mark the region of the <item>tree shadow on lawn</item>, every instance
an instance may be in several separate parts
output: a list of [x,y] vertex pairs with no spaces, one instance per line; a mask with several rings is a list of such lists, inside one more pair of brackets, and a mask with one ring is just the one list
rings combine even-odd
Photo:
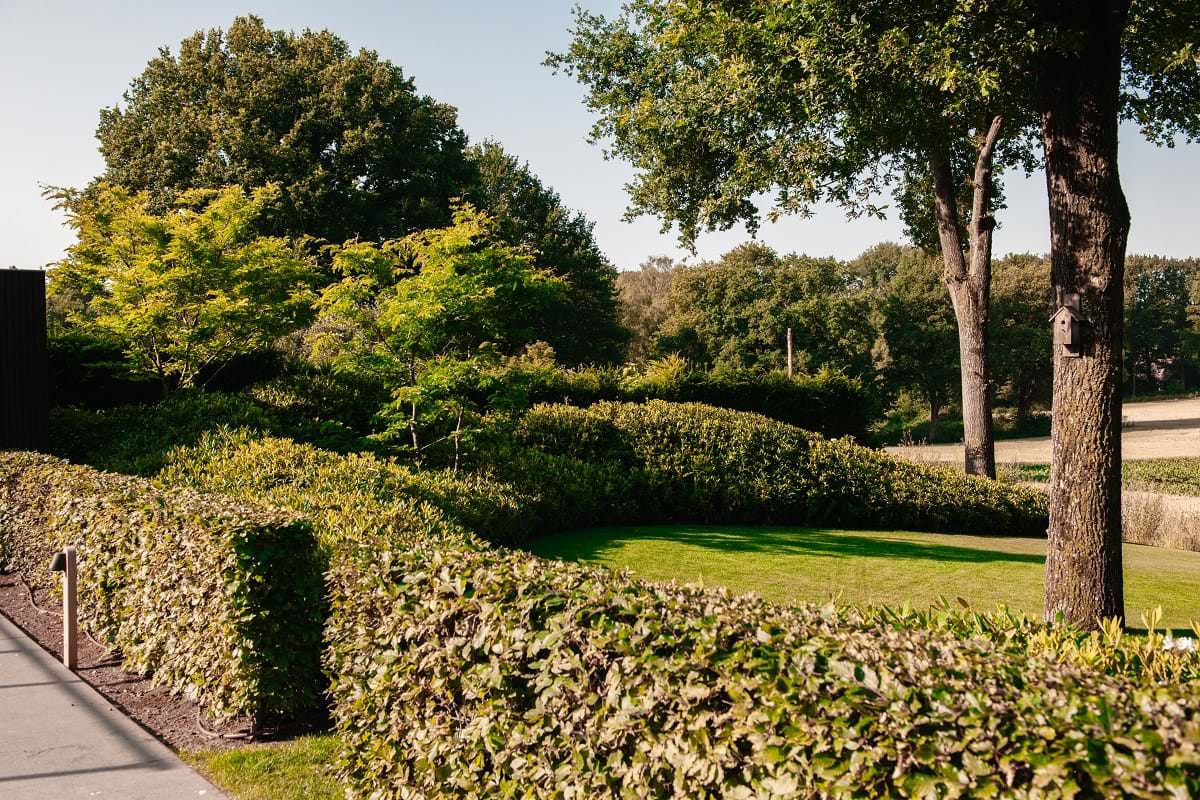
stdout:
[[593,560],[617,549],[625,542],[650,540],[679,543],[727,553],[755,553],[780,556],[811,555],[838,558],[867,557],[894,560],[917,560],[959,563],[992,563],[999,562],[1043,564],[1045,559],[1043,555],[907,541],[901,539],[837,532],[828,529],[684,525],[596,529],[571,532],[548,538],[534,548],[541,554],[550,557]]

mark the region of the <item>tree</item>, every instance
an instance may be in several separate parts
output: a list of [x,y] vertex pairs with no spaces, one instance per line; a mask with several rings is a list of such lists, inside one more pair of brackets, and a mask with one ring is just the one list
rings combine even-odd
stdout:
[[613,137],[613,151],[641,170],[631,187],[632,213],[650,213],[679,224],[684,240],[693,241],[699,229],[758,224],[757,194],[775,191],[771,215],[806,212],[819,199],[839,201],[852,215],[881,212],[878,195],[891,190],[920,245],[935,232],[944,259],[944,275],[958,322],[967,472],[994,476],[987,323],[997,164],[1033,168],[1032,147],[1036,124],[1024,62],[1008,53],[1028,53],[1031,42],[1018,30],[998,25],[958,2],[853,2],[846,0],[719,2],[691,5],[659,0],[630,0],[616,21],[579,11],[570,49],[548,61],[573,73],[590,89],[588,104],[601,115],[593,138]]
[[1125,315],[1125,351],[1128,358],[1132,397],[1137,397],[1139,368],[1144,366],[1148,383],[1154,381],[1154,366],[1160,362],[1176,360],[1182,355],[1188,321],[1188,308],[1190,301],[1190,276],[1184,263],[1159,257],[1131,256],[1126,259]]
[[654,256],[645,260],[637,270],[624,271],[618,274],[616,284],[620,306],[620,322],[630,333],[628,357],[632,362],[643,362],[654,353],[655,339],[670,313],[669,301],[673,276],[680,266],[668,256]]
[[164,394],[177,387],[203,385],[236,355],[255,351],[305,324],[312,317],[313,286],[317,273],[313,260],[289,239],[257,236],[256,225],[280,194],[276,187],[263,187],[247,193],[236,187],[218,191],[193,190],[179,195],[175,207],[162,215],[148,212],[149,196],[102,184],[84,198],[69,192],[58,194],[78,237],[64,261],[51,272],[50,294],[75,299],[66,321],[70,326],[102,333],[120,341],[136,370],[158,377]]
[[1192,140],[1200,138],[1200,10],[1191,0],[1149,0],[1131,5],[1128,0],[1043,0],[1033,5],[1032,32],[1042,46],[1031,68],[1036,75],[1049,200],[1052,281],[1058,305],[1073,304],[1082,318],[1084,344],[1079,357],[1056,352],[1054,368],[1051,497],[1044,608],[1046,616],[1093,628],[1105,617],[1124,618],[1121,548],[1120,441],[1124,263],[1130,216],[1118,171],[1118,124],[1122,115],[1137,121],[1152,139],[1170,144],[1178,133]]
[[[984,273],[976,268],[990,249],[993,197],[987,188],[996,165],[1031,165],[1030,132],[1040,133],[1049,191],[1052,278],[1058,305],[1078,302],[1087,338],[1082,358],[1055,358],[1055,451],[1045,612],[1091,627],[1104,615],[1120,615],[1119,406],[1122,271],[1129,216],[1117,172],[1117,124],[1122,116],[1137,122],[1150,139],[1162,143],[1200,136],[1200,7],[1192,0],[1046,0],[895,0],[866,4],[840,0],[674,3],[667,0],[631,0],[615,23],[580,11],[571,48],[548,62],[571,70],[590,87],[589,104],[601,114],[593,137],[613,136],[613,151],[642,170],[632,186],[632,212],[649,212],[679,223],[686,239],[701,229],[757,221],[756,194],[775,189],[774,214],[806,210],[818,197],[843,202],[854,212],[875,212],[870,199],[892,184],[904,210],[928,175],[949,284],[962,287],[971,335],[963,348],[964,415],[987,425],[977,364],[986,365],[986,340],[982,337]],[[970,212],[956,203],[955,174],[972,176]],[[964,280],[957,266],[964,222],[973,245]],[[987,458],[968,444],[968,462]]]
[[677,269],[672,282],[669,317],[660,326],[659,348],[684,355],[702,365],[730,369],[754,367],[780,371],[785,365],[785,340],[787,328],[793,328],[799,368],[812,373],[828,367],[854,377],[869,377],[874,369],[870,351],[875,338],[868,301],[855,293],[852,280],[838,261],[795,255],[781,257],[764,245],[749,242],[729,251],[718,261]]
[[413,455],[419,459],[432,443],[422,438],[423,424],[444,422],[447,411],[453,417],[450,433],[457,457],[466,415],[473,410],[462,389],[505,355],[514,355],[525,346],[542,338],[541,320],[555,316],[569,301],[569,286],[564,280],[536,267],[530,252],[498,241],[492,219],[469,206],[458,207],[451,227],[420,232],[400,240],[380,244],[350,243],[334,253],[334,267],[346,277],[324,290],[319,304],[324,334],[314,345],[317,358],[328,357],[337,369],[380,377],[395,391],[395,410],[403,415],[402,427],[410,441]]
[[420,95],[399,67],[364,49],[353,53],[345,41],[327,31],[294,33],[269,30],[259,17],[237,17],[227,30],[199,31],[182,41],[176,55],[163,47],[124,93],[124,104],[102,109],[97,134],[106,165],[102,180],[148,194],[152,210],[161,214],[186,190],[237,185],[247,189],[274,181],[282,191],[269,219],[259,220],[265,231],[290,236],[312,235],[338,243],[355,237],[372,240],[395,237],[449,221],[449,201],[472,182],[473,172],[463,153],[467,138],[457,125],[455,109]]
[[535,264],[565,279],[570,285],[571,301],[560,318],[543,320],[543,336],[563,362],[573,365],[584,363],[608,363],[622,360],[627,337],[618,322],[617,273],[594,241],[593,224],[581,213],[566,209],[557,193],[542,183],[527,167],[505,151],[498,143],[487,141],[468,149],[467,155],[478,177],[467,194],[473,204],[487,213],[495,225],[496,236],[510,244],[526,247],[535,254]]
[[958,365],[946,353],[953,353],[957,336],[955,321],[946,301],[947,289],[939,279],[936,261],[914,251],[902,260],[878,303],[881,336],[884,346],[882,369],[889,386],[917,391],[929,407],[929,442],[936,442],[941,409],[952,398],[959,373]]

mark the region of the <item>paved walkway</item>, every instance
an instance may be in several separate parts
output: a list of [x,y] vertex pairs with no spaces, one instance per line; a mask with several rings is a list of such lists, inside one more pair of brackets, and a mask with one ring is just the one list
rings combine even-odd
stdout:
[[19,800],[68,800],[74,798],[111,798],[115,800],[172,800],[201,797],[207,800],[221,800],[222,794],[183,763],[172,751],[133,722],[4,617],[0,615],[0,798]]

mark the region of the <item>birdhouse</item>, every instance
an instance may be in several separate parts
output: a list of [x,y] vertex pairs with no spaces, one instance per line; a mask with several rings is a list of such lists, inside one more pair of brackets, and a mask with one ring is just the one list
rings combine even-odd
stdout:
[[1050,319],[1053,327],[1053,337],[1056,354],[1067,358],[1083,356],[1083,327],[1084,321],[1081,315],[1071,306],[1062,305]]

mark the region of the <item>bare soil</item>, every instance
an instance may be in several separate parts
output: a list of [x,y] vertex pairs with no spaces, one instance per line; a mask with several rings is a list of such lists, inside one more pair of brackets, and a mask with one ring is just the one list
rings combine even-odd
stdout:
[[[245,722],[215,727],[212,722],[201,718],[199,706],[188,698],[152,684],[149,678],[123,670],[119,654],[106,650],[81,633],[78,648],[78,675],[116,707],[174,750],[211,750],[240,746],[248,741],[248,726]],[[33,598],[37,607],[31,604],[29,591],[17,575],[0,573],[0,613],[21,628],[45,650],[61,659],[62,633],[61,614],[55,613],[62,602],[41,591]],[[203,733],[200,727],[201,720],[210,733]]]

